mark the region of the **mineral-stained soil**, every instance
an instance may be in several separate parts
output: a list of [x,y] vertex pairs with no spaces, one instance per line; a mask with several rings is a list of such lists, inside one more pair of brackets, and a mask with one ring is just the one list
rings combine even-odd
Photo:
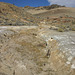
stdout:
[[[66,48],[66,47],[69,48],[67,46],[63,46],[66,44],[67,45],[69,44],[65,43],[64,45],[64,42],[65,35],[64,37],[65,33],[65,32],[61,34],[61,32],[58,32],[50,30],[48,27],[41,27],[41,28],[37,26],[20,26],[22,27],[18,26],[17,27],[15,26],[4,26],[0,27],[0,75],[74,75],[75,73],[75,56],[74,56],[70,54],[70,56],[67,56],[66,53],[68,54],[69,51]],[[74,38],[75,34],[71,34],[72,40],[74,40]],[[66,36],[66,41],[68,42],[70,41]],[[71,32],[69,33],[73,33],[75,32]],[[67,32],[68,38],[69,36]],[[62,43],[63,41],[63,44],[63,45],[62,45],[61,41]],[[70,50],[71,52],[73,51],[71,50]],[[63,47],[64,47],[64,48],[60,48]],[[74,43],[73,45],[75,45]]]

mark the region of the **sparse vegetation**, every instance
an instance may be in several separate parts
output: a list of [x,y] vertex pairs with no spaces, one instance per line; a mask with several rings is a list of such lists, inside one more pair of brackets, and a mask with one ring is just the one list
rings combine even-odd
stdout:
[[[75,13],[74,15],[75,10],[71,9],[72,8],[67,8],[63,6],[57,5],[55,4],[50,6],[32,7],[28,6],[24,7],[18,7],[12,4],[11,4],[0,2],[0,75],[37,75],[74,75],[75,73],[74,69],[71,68],[72,64],[73,63],[74,63],[73,59],[72,58],[74,57],[74,53],[71,52],[73,52],[75,47],[74,46],[75,38],[74,40],[75,34],[74,35],[75,28]],[[70,32],[65,32],[65,31],[69,31]],[[72,59],[72,60],[69,61],[69,59]],[[71,57],[72,55],[73,53],[73,57]],[[68,57],[69,55],[70,57],[70,58]],[[27,12],[30,11],[29,13]],[[71,45],[71,49],[70,47]],[[70,50],[70,54],[69,52]],[[67,62],[68,60],[69,62]]]
[[75,27],[71,29],[73,30],[71,31],[75,31]]
[[75,21],[72,21],[72,24],[75,24]]
[[52,6],[44,6],[44,8],[48,10],[61,7],[66,7],[64,6],[59,5],[55,4],[50,5]]
[[64,32],[64,29],[60,28],[58,28],[59,33],[60,32]]

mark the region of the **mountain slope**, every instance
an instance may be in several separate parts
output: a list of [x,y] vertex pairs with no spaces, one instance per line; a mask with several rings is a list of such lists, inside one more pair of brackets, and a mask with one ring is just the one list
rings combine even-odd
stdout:
[[[31,12],[31,10],[30,10],[31,14],[33,14],[34,16],[41,18],[42,20],[41,20],[39,25],[46,25],[46,26],[55,26],[55,27],[58,27],[58,29],[57,28],[52,28],[53,29],[63,32],[64,31],[72,30],[75,31],[75,8],[70,8],[70,7],[59,7],[59,8],[51,9],[51,10],[33,10],[34,11],[34,15],[33,12]],[[29,12],[29,11],[28,11]],[[50,29],[51,29],[51,28]]]
[[[15,6],[15,5],[7,3],[1,2],[0,3],[0,25],[34,25],[32,24],[37,22],[34,21],[34,18],[36,21],[35,17],[34,17],[30,14],[27,12],[23,10],[23,8]],[[38,24],[34,24],[36,25]]]

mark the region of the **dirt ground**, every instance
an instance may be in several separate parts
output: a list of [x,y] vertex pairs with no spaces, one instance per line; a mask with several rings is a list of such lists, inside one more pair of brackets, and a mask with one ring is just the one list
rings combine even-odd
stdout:
[[74,75],[75,73],[75,42],[75,32],[69,31],[71,32],[59,32],[52,30],[49,29],[49,27],[31,26],[1,26],[0,29],[0,75]]

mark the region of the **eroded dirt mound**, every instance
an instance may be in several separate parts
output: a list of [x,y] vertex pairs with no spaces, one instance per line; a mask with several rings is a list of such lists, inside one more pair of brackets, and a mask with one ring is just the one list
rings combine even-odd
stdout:
[[[65,64],[67,60],[67,59],[64,53],[61,53],[63,52],[59,50],[57,41],[52,38],[51,38],[46,41],[41,35],[42,34],[37,34],[39,33],[38,30],[41,30],[39,28],[35,27],[30,27],[26,28],[22,27],[9,27],[1,29],[0,30],[0,37],[1,35],[0,42],[0,75],[26,75],[24,74],[29,75],[34,75],[32,74],[39,75],[64,75],[62,74],[67,75],[74,75],[75,72],[74,69],[71,69],[71,65],[70,64],[68,65]],[[2,30],[4,31],[1,31]]]

